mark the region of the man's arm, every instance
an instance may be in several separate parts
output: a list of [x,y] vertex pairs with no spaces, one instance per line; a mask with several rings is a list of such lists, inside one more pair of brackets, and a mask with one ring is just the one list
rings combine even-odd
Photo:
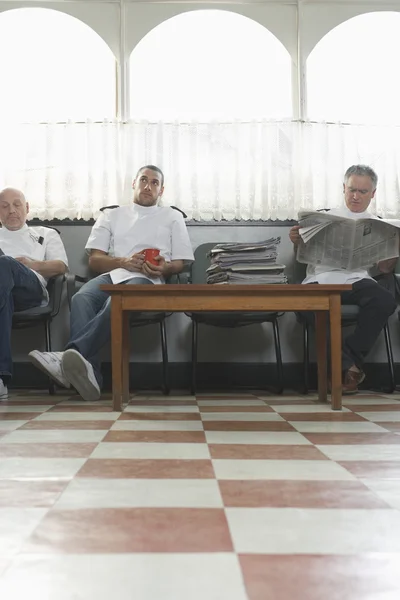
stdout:
[[50,260],[38,261],[32,260],[26,257],[16,257],[17,261],[38,273],[46,279],[59,275],[65,274],[67,270],[67,266],[63,261],[59,260]]
[[128,258],[122,257],[118,258],[109,256],[107,253],[101,250],[91,250],[90,252],[89,263],[89,267],[95,272],[100,274],[107,273],[117,268],[123,268],[133,272],[140,272],[144,263],[144,254],[135,254]]
[[[377,263],[377,267],[381,273],[388,274],[394,271],[394,270],[399,259],[399,257],[396,257],[384,260],[383,260]],[[400,251],[400,236],[398,233],[399,245],[399,253]]]
[[62,275],[66,273],[68,269],[68,261],[64,246],[59,233],[52,229],[44,228],[44,237],[41,239],[44,244],[44,249],[43,260],[37,260],[29,258],[25,256],[16,257],[16,260],[33,270],[46,279],[59,275]]
[[106,273],[114,269],[122,267],[121,258],[115,258],[110,256],[105,252],[101,250],[95,250],[91,249],[90,252],[89,261],[89,265],[90,269],[99,274]]

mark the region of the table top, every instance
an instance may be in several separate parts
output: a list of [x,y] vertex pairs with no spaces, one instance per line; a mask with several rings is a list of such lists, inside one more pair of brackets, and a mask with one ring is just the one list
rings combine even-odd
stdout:
[[232,295],[262,294],[267,295],[272,295],[281,294],[288,295],[300,292],[305,295],[324,295],[328,293],[338,293],[351,290],[352,286],[348,284],[268,284],[261,285],[207,284],[172,284],[160,285],[151,284],[147,285],[123,284],[109,284],[100,286],[101,290],[109,292],[111,294],[127,294],[133,292],[138,295],[143,294],[147,294],[151,288],[153,294],[161,294],[165,295],[176,294],[181,295],[199,293],[203,295],[223,294]]

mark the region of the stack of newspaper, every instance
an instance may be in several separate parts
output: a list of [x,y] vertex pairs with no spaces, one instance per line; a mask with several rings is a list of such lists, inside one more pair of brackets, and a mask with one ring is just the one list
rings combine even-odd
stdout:
[[210,252],[211,264],[207,271],[207,284],[249,284],[253,285],[264,284],[283,284],[288,282],[284,273],[285,265],[277,264],[277,247],[280,242],[280,237],[269,239],[265,241],[253,243],[221,243],[214,246]]

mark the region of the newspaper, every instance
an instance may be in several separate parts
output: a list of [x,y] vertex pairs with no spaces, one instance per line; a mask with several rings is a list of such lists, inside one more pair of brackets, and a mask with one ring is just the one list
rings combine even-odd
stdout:
[[259,242],[248,242],[244,243],[232,242],[216,244],[209,252],[210,266],[206,269],[207,283],[212,284],[243,284],[254,285],[287,283],[287,279],[284,273],[285,265],[277,264],[277,247],[281,240],[280,236]]
[[399,256],[399,238],[400,220],[385,220],[374,216],[358,219],[351,219],[326,212],[312,211],[301,211],[299,215],[300,234],[302,241],[298,246],[297,253],[297,260],[301,263],[326,266],[354,271],[360,269],[369,268],[383,260]]

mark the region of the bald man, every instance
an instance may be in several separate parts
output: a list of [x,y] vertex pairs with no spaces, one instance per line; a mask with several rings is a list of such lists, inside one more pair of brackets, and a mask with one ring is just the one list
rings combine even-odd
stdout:
[[29,205],[21,191],[11,188],[7,188],[0,191],[0,222],[2,226],[0,230],[0,401],[8,398],[8,384],[12,376],[11,335],[12,319],[14,311],[20,311],[39,306],[45,306],[48,302],[48,296],[46,286],[49,278],[66,272],[68,267],[67,256],[59,234],[53,229],[45,227],[29,227],[26,222],[29,209]]

